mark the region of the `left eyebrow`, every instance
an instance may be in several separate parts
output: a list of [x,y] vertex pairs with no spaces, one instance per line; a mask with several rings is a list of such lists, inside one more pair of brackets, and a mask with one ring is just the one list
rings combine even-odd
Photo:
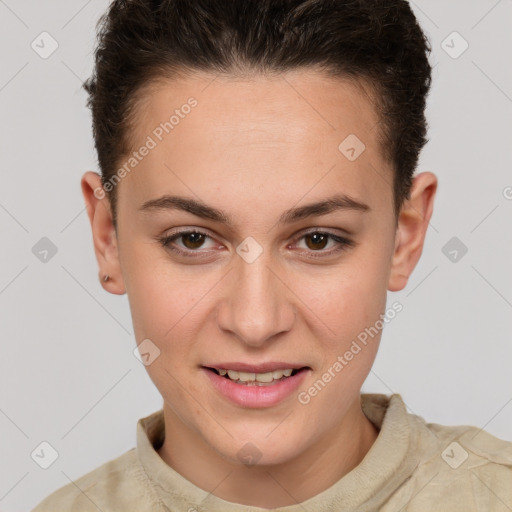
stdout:
[[[143,203],[139,210],[145,212],[151,211],[175,209],[185,211],[198,217],[211,220],[225,224],[232,227],[234,224],[233,218],[224,212],[216,208],[210,206],[198,200],[184,197],[169,195],[165,195],[158,198],[149,200]],[[350,197],[344,194],[339,194],[321,201],[290,209],[284,212],[278,220],[278,224],[289,224],[310,217],[324,215],[340,210],[354,210],[363,212],[367,212],[371,210],[369,206]]]

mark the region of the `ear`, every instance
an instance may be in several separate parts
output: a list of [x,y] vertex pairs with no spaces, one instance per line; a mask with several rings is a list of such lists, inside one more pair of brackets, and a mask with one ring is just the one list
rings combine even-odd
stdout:
[[395,242],[395,246],[388,285],[388,291],[398,291],[404,288],[421,255],[428,226],[433,210],[434,199],[438,183],[437,178],[432,172],[423,172],[414,178],[411,189],[410,198],[405,202],[399,214]]
[[[120,295],[126,292],[123,279],[118,255],[117,236],[113,223],[110,202],[102,186],[100,175],[92,171],[88,171],[82,176],[81,183],[81,187],[86,205],[88,215],[91,225],[95,252],[100,271],[99,274],[100,282],[104,289],[111,293]],[[111,278],[105,282],[103,276],[107,275]]]

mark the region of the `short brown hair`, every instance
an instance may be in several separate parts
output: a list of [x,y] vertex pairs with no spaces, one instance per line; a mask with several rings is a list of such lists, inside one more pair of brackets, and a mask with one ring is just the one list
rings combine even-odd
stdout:
[[[95,66],[92,76],[82,85],[89,94],[87,105],[92,109],[93,131],[103,185],[113,176],[120,161],[130,150],[130,115],[135,112],[139,93],[156,78],[171,77],[181,70],[210,71],[216,73],[237,74],[242,70],[279,72],[302,67],[320,67],[331,75],[361,80],[370,85],[378,97],[377,108],[381,122],[380,135],[384,154],[393,167],[394,210],[396,216],[409,193],[420,151],[426,142],[427,123],[424,114],[427,96],[431,83],[431,68],[427,57],[432,48],[406,0],[114,0],[98,22],[98,43],[95,53]],[[116,188],[108,193],[116,226]]]

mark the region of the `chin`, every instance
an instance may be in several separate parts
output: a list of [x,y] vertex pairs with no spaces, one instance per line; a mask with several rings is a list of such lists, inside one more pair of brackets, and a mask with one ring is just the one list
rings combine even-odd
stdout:
[[[245,435],[244,439],[234,441],[232,438],[228,446],[217,447],[217,450],[221,456],[231,463],[240,464],[252,467],[256,467],[275,466],[289,462],[298,456],[297,443],[295,443],[288,437],[286,439],[278,439],[277,437],[270,442],[265,433],[260,436],[255,436],[249,441]],[[235,445],[237,449],[233,451]]]

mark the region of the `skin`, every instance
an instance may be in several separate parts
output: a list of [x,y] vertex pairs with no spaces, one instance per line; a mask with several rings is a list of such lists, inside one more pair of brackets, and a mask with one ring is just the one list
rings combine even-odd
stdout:
[[[392,167],[384,158],[379,139],[379,122],[369,96],[353,82],[330,78],[311,70],[297,70],[273,77],[258,75],[237,79],[196,73],[156,84],[137,113],[133,138],[135,150],[156,127],[193,95],[199,103],[118,185],[118,230],[114,230],[109,200],[93,195],[101,183],[97,173],[85,172],[81,184],[91,225],[100,274],[112,277],[101,285],[110,293],[128,295],[137,343],[149,337],[162,353],[146,370],[164,399],[165,442],[158,452],[164,461],[195,485],[227,501],[268,508],[297,504],[327,489],[361,462],[379,433],[362,412],[359,393],[374,361],[380,340],[380,333],[307,404],[299,403],[296,392],[276,406],[253,409],[232,404],[212,387],[199,366],[221,361],[267,362],[278,361],[297,362],[312,368],[298,391],[307,390],[349,347],[358,334],[374,324],[386,310],[387,291],[403,290],[421,254],[437,187],[437,176],[427,171],[415,176],[410,199],[404,204],[397,222],[393,210]],[[144,213],[138,210],[145,201],[169,194],[196,199],[225,212],[236,221],[233,227],[177,210]],[[370,206],[368,211],[342,210],[283,225],[276,224],[284,210],[329,198],[338,191]],[[211,236],[201,244],[188,237],[175,239],[174,246],[203,255],[197,258],[176,255],[157,240],[179,229],[197,228]],[[337,148],[349,134],[356,134],[367,149],[352,163]],[[355,243],[335,253],[335,240],[318,242],[303,232],[312,228],[347,237]],[[264,251],[253,263],[246,263],[235,250],[250,235]],[[242,464],[236,453],[249,441],[262,453],[258,463],[250,468]]]

